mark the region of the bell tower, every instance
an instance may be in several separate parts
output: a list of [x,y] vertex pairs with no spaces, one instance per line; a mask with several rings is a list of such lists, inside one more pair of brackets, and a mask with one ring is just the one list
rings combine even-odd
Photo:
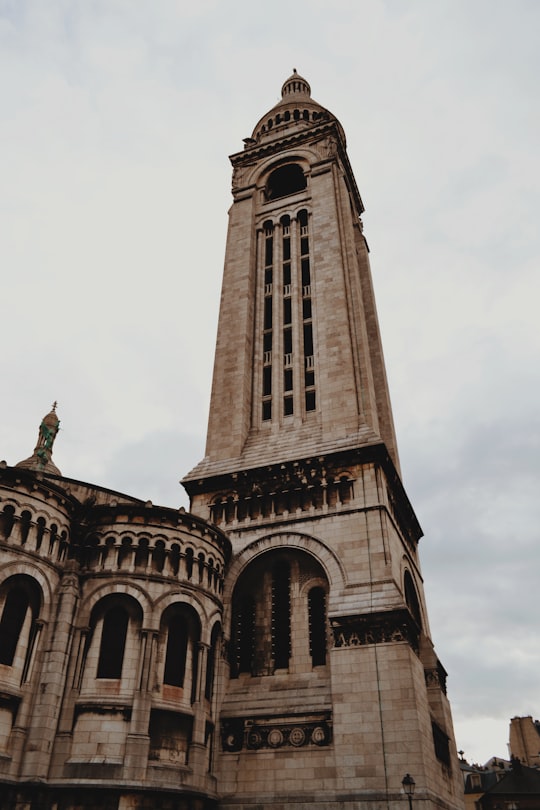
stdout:
[[183,479],[193,513],[218,525],[231,538],[234,555],[224,580],[224,650],[215,697],[220,722],[214,759],[221,806],[321,808],[401,808],[403,775],[411,774],[425,807],[462,807],[462,792],[444,672],[431,643],[418,551],[421,530],[402,483],[369,264],[369,253],[361,222],[363,205],[347,155],[344,130],[334,115],[312,99],[309,83],[295,72],[282,87],[282,100],[261,119],[239,153],[233,155],[233,202],[230,212],[205,459]]

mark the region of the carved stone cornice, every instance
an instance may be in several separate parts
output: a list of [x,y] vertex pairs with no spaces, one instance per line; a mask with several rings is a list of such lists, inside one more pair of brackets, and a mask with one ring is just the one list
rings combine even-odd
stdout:
[[419,627],[407,609],[399,609],[395,610],[352,616],[330,618],[335,648],[365,646],[374,644],[391,643],[406,641],[418,655],[419,649]]
[[325,485],[330,481],[334,481],[347,471],[343,464],[337,464],[331,460],[323,457],[287,462],[267,468],[251,471],[243,471],[231,475],[231,482],[238,497],[255,497],[265,494],[272,494],[276,492],[287,492],[291,490],[304,489],[317,485]]
[[306,143],[313,144],[313,142],[331,134],[341,142],[339,130],[336,121],[328,121],[305,130],[294,133],[284,131],[283,136],[269,142],[253,146],[243,151],[231,155],[229,159],[234,167],[241,165],[253,165],[262,159],[272,155],[281,153],[285,150],[299,146]]

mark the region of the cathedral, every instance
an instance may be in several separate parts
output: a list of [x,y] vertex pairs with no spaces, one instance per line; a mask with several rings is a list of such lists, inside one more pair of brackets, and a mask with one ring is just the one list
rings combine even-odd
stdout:
[[397,810],[420,801],[424,809],[460,810],[464,799],[443,669],[431,640],[418,553],[421,528],[403,487],[362,219],[363,205],[347,155],[345,134],[337,117],[312,99],[309,83],[295,71],[282,87],[281,100],[259,120],[243,149],[232,156],[232,192],[205,456],[181,481],[190,498],[190,511],[159,506],[63,475],[51,459],[59,421],[55,405],[42,422],[34,454],[13,466],[0,463],[0,810],[331,810]]

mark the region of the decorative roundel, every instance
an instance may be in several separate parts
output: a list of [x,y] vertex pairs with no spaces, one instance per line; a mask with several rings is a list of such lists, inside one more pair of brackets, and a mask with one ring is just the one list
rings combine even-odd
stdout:
[[327,733],[323,726],[318,726],[313,729],[311,740],[312,738],[312,742],[318,745],[324,745],[327,740]]
[[269,733],[267,738],[269,746],[276,748],[282,745],[284,740],[283,733],[278,729],[272,729]]
[[296,727],[291,730],[289,737],[289,740],[292,745],[298,747],[305,743],[306,736],[304,731],[300,727]]
[[251,731],[248,736],[248,743],[249,747],[254,748],[259,748],[262,744],[263,740],[261,734],[257,731]]

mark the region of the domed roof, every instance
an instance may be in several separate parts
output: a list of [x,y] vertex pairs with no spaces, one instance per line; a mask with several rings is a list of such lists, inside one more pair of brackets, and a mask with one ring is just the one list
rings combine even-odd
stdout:
[[281,90],[282,98],[292,95],[305,95],[309,97],[311,96],[311,88],[308,82],[298,74],[294,67],[293,73],[284,83]]
[[282,99],[267,113],[259,121],[253,131],[252,138],[247,140],[247,146],[251,142],[269,139],[282,134],[287,128],[303,129],[319,121],[335,121],[338,125],[344,141],[345,137],[343,130],[336,117],[328,110],[311,98],[311,87],[307,80],[301,76],[293,68],[293,73],[283,84],[281,90]]

